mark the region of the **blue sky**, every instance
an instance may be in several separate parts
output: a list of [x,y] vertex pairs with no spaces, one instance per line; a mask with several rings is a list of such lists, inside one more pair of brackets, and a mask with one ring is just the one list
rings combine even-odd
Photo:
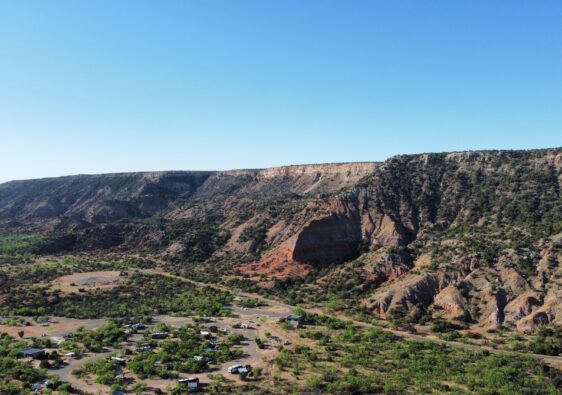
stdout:
[[290,1],[170,1],[18,1],[0,0],[0,181],[70,174],[173,169],[214,169],[249,168],[301,163],[379,160],[402,153],[501,148],[512,149],[562,146],[562,1]]

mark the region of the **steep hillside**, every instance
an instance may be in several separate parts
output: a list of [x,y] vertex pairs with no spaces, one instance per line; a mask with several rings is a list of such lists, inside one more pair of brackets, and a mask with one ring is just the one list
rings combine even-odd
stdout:
[[5,227],[39,227],[47,232],[66,218],[91,224],[111,223],[119,220],[148,217],[165,208],[172,202],[188,198],[200,187],[211,174],[210,172],[155,172],[153,173],[132,173],[97,175],[84,175],[22,181],[13,181],[0,185],[0,222]]
[[534,331],[540,326],[561,323],[562,201],[562,148],[530,151],[490,151],[396,156],[381,164],[359,163],[292,166],[269,169],[216,172],[174,172],[81,176],[13,182],[0,185],[0,227],[4,232],[39,231],[47,237],[33,249],[36,253],[101,252],[146,254],[172,265],[176,270],[205,281],[221,281],[244,286],[260,287],[296,302],[320,303],[336,300],[340,308],[359,310],[377,317],[415,322],[447,320],[474,329],[512,328],[522,331]]

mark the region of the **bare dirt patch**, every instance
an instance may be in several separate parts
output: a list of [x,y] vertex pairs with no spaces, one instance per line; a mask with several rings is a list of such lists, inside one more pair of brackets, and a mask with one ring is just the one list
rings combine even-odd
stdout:
[[101,271],[97,272],[93,272],[77,273],[63,276],[56,279],[52,282],[52,287],[66,293],[77,292],[81,289],[96,288],[110,289],[120,284],[122,280],[122,277],[119,271]]

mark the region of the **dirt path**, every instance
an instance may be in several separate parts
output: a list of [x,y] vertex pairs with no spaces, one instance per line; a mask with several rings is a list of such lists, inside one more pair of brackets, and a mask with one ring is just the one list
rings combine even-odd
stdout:
[[96,393],[100,390],[103,390],[103,386],[94,383],[91,384],[80,379],[73,375],[72,372],[76,369],[80,368],[89,362],[93,362],[106,357],[114,351],[107,351],[100,353],[94,354],[77,359],[71,359],[67,365],[60,369],[49,370],[49,373],[58,375],[61,381],[69,382],[75,388],[81,391],[89,393]]

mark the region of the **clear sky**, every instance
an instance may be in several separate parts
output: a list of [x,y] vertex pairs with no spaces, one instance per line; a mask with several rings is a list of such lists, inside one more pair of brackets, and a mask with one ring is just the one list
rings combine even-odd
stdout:
[[71,174],[151,170],[249,168],[301,163],[382,160],[393,154],[495,148],[517,149],[562,146],[562,2],[558,0],[496,1],[397,1],[309,0],[141,1],[137,0],[53,1],[0,0],[0,181]]

